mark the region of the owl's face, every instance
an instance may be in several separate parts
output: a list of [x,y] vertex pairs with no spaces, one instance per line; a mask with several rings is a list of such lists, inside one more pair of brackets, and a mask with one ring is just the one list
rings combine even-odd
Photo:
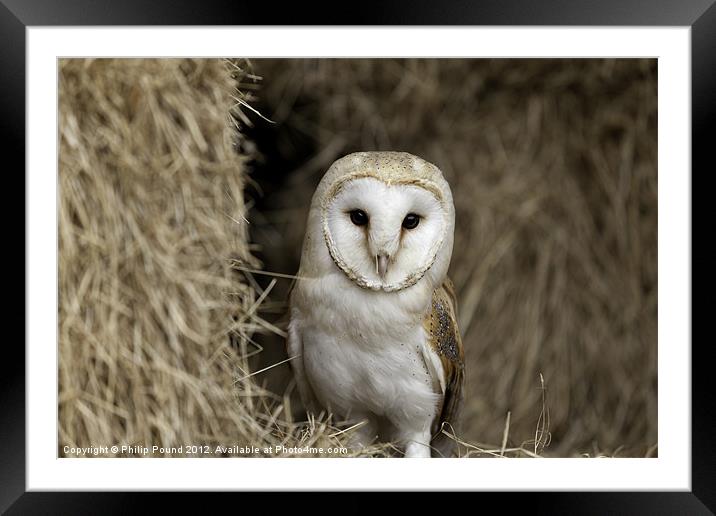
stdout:
[[374,290],[393,291],[402,289],[419,281],[434,262],[446,239],[451,223],[450,214],[439,192],[424,185],[411,181],[386,182],[374,177],[357,177],[340,184],[334,190],[323,208],[323,230],[326,243],[335,262],[349,278],[362,287]]

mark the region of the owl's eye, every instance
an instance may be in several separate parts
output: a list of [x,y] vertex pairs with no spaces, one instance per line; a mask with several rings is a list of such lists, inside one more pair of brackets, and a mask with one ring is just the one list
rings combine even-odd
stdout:
[[357,226],[365,226],[368,222],[368,215],[364,211],[359,209],[355,209],[350,211],[350,218],[353,224]]
[[402,223],[402,227],[406,229],[413,229],[419,225],[420,219],[419,215],[413,213],[409,213],[404,219]]

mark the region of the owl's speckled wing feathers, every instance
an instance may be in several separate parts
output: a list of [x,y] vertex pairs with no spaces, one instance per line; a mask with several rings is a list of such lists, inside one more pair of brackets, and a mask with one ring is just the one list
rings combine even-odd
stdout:
[[[434,291],[430,311],[423,320],[423,324],[428,336],[430,349],[437,354],[441,362],[444,374],[444,388],[442,405],[439,411],[440,416],[436,419],[433,432],[435,437],[439,437],[441,427],[444,423],[454,426],[458,420],[460,411],[462,407],[464,376],[464,351],[456,319],[457,303],[453,285],[450,279],[446,278],[442,285]],[[449,426],[446,430],[453,431]]]

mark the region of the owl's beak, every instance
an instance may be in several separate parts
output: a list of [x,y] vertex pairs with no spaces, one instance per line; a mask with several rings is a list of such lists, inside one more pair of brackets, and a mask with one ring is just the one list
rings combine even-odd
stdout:
[[384,279],[387,272],[388,267],[389,259],[387,254],[381,253],[376,256],[376,263],[377,271],[382,280]]

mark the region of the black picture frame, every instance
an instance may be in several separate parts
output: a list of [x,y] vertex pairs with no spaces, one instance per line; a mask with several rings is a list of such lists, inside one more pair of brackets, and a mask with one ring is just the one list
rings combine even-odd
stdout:
[[[263,2],[162,0],[112,2],[108,0],[0,0],[0,129],[3,154],[25,170],[25,116],[26,46],[25,31],[28,26],[135,25],[425,25],[690,26],[692,42],[692,193],[704,193],[693,187],[695,177],[697,186],[714,169],[712,155],[716,85],[716,0],[601,0],[504,0],[439,2],[432,0],[393,2],[355,2],[341,5],[339,9],[311,8],[300,2],[283,5],[278,9]],[[558,514],[712,514],[716,509],[716,444],[711,434],[714,420],[714,378],[708,358],[710,339],[692,340],[692,492],[509,493],[510,503],[525,503],[531,512]],[[26,492],[25,381],[25,351],[19,340],[6,338],[3,350],[3,373],[0,377],[0,508],[10,514],[104,514],[140,512],[148,507],[148,493],[84,493]],[[185,511],[200,507],[203,513],[226,500],[224,496],[210,495],[200,502],[173,492],[162,501],[165,512],[177,506]],[[371,505],[356,493],[326,496],[324,507],[344,507],[356,512]],[[25,272],[25,227],[16,223],[19,207],[4,205],[4,220],[22,234],[23,253],[12,253],[12,257]],[[296,495],[271,495],[270,505],[273,513],[299,506]],[[8,167],[5,174],[21,182],[11,197],[25,200],[24,174],[13,173],[15,167]],[[713,261],[708,257],[691,261],[702,273]],[[20,282],[20,276],[6,267],[6,286],[12,281]],[[694,215],[692,198],[692,228],[706,220]],[[25,293],[22,304],[13,298],[12,305],[25,310]],[[709,285],[700,280],[698,289],[705,292]],[[7,321],[26,320],[20,315]],[[677,342],[668,345],[684,346],[689,343]],[[485,494],[488,498],[505,495]]]

